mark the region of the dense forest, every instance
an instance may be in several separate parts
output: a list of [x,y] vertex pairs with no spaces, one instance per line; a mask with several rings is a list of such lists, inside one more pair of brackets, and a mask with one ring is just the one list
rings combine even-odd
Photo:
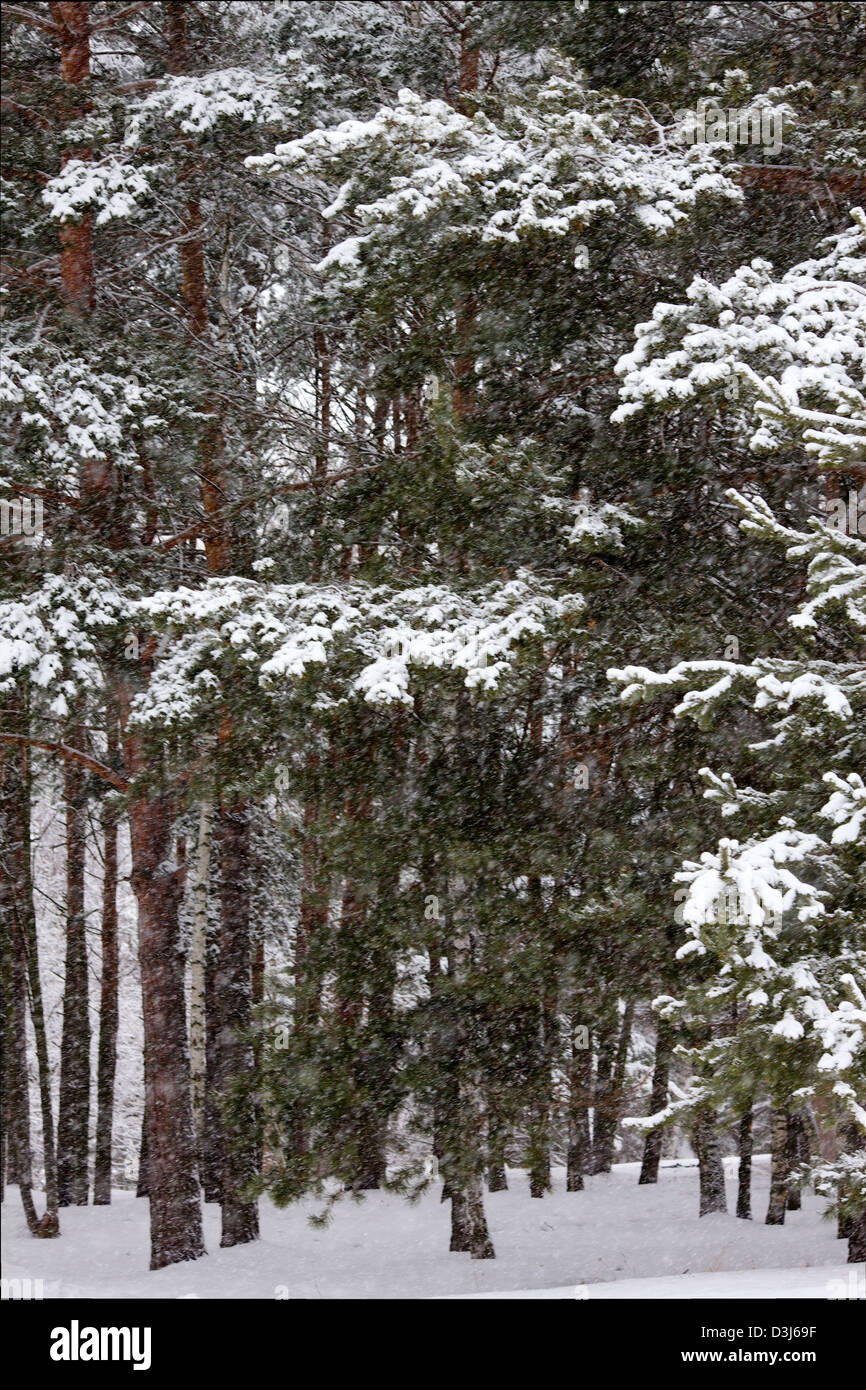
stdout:
[[[262,1207],[312,1200],[324,1223],[351,1198],[382,1188],[409,1200],[437,1186],[450,1214],[450,1251],[493,1259],[488,1194],[518,1187],[544,1201],[560,1168],[572,1203],[591,1202],[590,1180],[627,1159],[650,1186],[671,1154],[696,1159],[701,1216],[728,1210],[724,1158],[738,1160],[735,1217],[780,1226],[809,1191],[822,1197],[851,1263],[866,1260],[866,12],[862,3],[571,3],[566,0],[311,0],[307,3],[29,3],[4,5],[0,615],[0,876],[4,1210],[20,1200],[31,1236],[64,1240],[65,1208],[107,1204],[124,1187],[149,1200],[151,1269],[204,1257],[203,1204],[220,1203],[222,1247],[256,1241]],[[752,1201],[752,1152],[771,1154],[768,1204]]]

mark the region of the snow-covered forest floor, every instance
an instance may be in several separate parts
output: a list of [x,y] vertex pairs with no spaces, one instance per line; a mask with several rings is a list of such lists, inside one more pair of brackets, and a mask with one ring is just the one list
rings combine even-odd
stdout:
[[[609,1175],[587,1177],[584,1193],[566,1194],[564,1169],[553,1169],[553,1193],[542,1200],[531,1200],[524,1171],[509,1170],[509,1191],[486,1195],[485,1206],[498,1257],[493,1261],[472,1261],[467,1255],[448,1254],[449,1207],[441,1202],[438,1182],[414,1204],[380,1191],[339,1203],[327,1229],[314,1228],[307,1218],[319,1209],[313,1199],[280,1211],[268,1201],[261,1203],[261,1241],[225,1250],[219,1249],[219,1206],[205,1205],[206,1258],[147,1273],[148,1202],[116,1189],[111,1207],[65,1209],[63,1238],[55,1243],[31,1240],[18,1205],[8,1200],[3,1207],[4,1276],[44,1280],[45,1298],[387,1298],[461,1296],[477,1294],[590,1298],[866,1297],[862,1273],[845,1264],[846,1242],[835,1239],[835,1223],[822,1219],[823,1201],[806,1191],[801,1212],[788,1213],[784,1226],[768,1227],[762,1222],[769,1188],[769,1157],[756,1157],[753,1184],[754,1221],[743,1221],[728,1213],[698,1218],[698,1167],[689,1163],[664,1164],[657,1186],[637,1186],[638,1164],[617,1164]],[[728,1207],[734,1211],[736,1160],[727,1160]]]

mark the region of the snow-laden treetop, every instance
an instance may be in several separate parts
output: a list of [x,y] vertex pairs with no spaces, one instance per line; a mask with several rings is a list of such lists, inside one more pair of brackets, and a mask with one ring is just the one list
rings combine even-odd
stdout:
[[826,255],[800,263],[778,278],[770,262],[756,258],[718,286],[697,276],[686,291],[687,303],[657,305],[650,321],[637,325],[635,350],[621,358],[615,369],[623,378],[622,401],[612,418],[620,423],[649,405],[671,406],[720,397],[734,378],[746,412],[738,417],[754,451],[777,451],[799,446],[821,466],[843,468],[866,460],[866,395],[863,390],[866,355],[866,212],[855,207],[850,229],[827,239]]
[[585,229],[600,215],[627,212],[654,233],[663,234],[685,219],[702,193],[738,200],[742,193],[722,171],[718,148],[707,144],[670,146],[640,105],[589,91],[568,72],[544,83],[531,106],[511,105],[496,119],[480,111],[468,116],[442,100],[427,100],[404,88],[393,105],[384,106],[369,120],[351,119],[277,146],[273,153],[248,159],[247,166],[267,175],[290,173],[296,178],[340,184],[324,213],[329,219],[351,212],[359,223],[359,234],[346,237],[331,249],[319,268],[361,278],[375,253],[393,249],[412,221],[432,231],[439,245],[469,239],[484,243],[515,242],[531,232],[562,236]]

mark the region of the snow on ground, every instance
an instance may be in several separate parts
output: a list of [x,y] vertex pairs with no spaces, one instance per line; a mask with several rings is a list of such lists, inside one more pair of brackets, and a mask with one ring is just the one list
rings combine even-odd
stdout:
[[[847,1244],[835,1238],[835,1223],[822,1219],[823,1201],[804,1192],[802,1212],[788,1213],[782,1228],[763,1224],[769,1184],[769,1161],[764,1155],[755,1160],[752,1223],[725,1214],[698,1218],[698,1170],[693,1164],[664,1165],[657,1186],[637,1186],[638,1164],[619,1164],[611,1174],[589,1178],[583,1193],[567,1194],[563,1169],[554,1169],[554,1192],[540,1201],[529,1198],[525,1172],[509,1170],[510,1191],[484,1197],[497,1259],[483,1262],[448,1252],[449,1206],[440,1202],[438,1184],[413,1205],[391,1194],[369,1193],[362,1202],[342,1201],[327,1229],[314,1229],[306,1218],[318,1208],[311,1200],[279,1212],[266,1200],[261,1207],[261,1241],[227,1250],[219,1249],[219,1208],[211,1203],[204,1209],[208,1256],[198,1261],[149,1273],[148,1202],[116,1190],[111,1207],[69,1208],[61,1212],[62,1237],[55,1241],[35,1241],[27,1233],[16,1190],[8,1187],[3,1212],[4,1278],[43,1278],[45,1297],[288,1298],[498,1296],[545,1298],[862,1297],[866,1294],[859,1269],[846,1265]],[[727,1161],[729,1210],[735,1209],[735,1161]]]
[[794,1267],[774,1269],[739,1270],[716,1273],[693,1273],[654,1278],[626,1279],[594,1284],[568,1285],[558,1288],[505,1291],[453,1296],[458,1298],[489,1299],[707,1299],[716,1298],[754,1300],[781,1298],[829,1299],[833,1300],[866,1299],[866,1274],[847,1264],[806,1268]]

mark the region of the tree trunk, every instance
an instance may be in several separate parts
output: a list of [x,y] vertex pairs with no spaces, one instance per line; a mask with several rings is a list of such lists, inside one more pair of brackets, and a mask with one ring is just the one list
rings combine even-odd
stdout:
[[450,1252],[469,1253],[472,1259],[486,1259],[495,1257],[495,1251],[489,1234],[483,1202],[482,1184],[478,1173],[465,1176],[454,1190],[451,1197],[451,1237],[449,1247]]
[[[457,302],[455,313],[455,338],[454,381],[452,392],[452,407],[457,421],[462,424],[470,420],[475,410],[475,362],[473,350],[473,339],[475,334],[478,308],[476,298],[468,288]],[[477,91],[479,78],[479,49],[473,44],[471,32],[468,27],[461,30],[459,61],[457,109],[467,111],[469,95]]]
[[623,1088],[634,1012],[634,1001],[628,1001],[624,1011],[615,1053],[613,1049],[613,1031],[607,1037],[604,1052],[599,1048],[599,1070],[596,1094],[592,1173],[610,1173],[614,1155],[616,1131]]
[[7,1144],[8,1181],[17,1184],[29,1232],[33,1236],[40,1235],[40,1225],[32,1195],[32,1171],[29,1126],[29,1107],[26,1038],[26,980],[24,966],[11,935],[3,926],[2,984],[4,1023],[4,1081],[6,1112],[8,1117]]
[[[211,393],[207,392],[202,403],[202,412],[206,417],[199,439],[199,473],[202,510],[209,523],[204,538],[207,568],[210,574],[223,575],[232,572],[232,541],[231,528],[225,513],[228,491],[224,468],[224,444],[220,404]],[[191,333],[203,345],[211,334],[201,208],[197,198],[190,198],[184,210],[185,234],[180,244],[181,290]],[[187,4],[172,0],[165,7],[169,72],[178,76],[189,71],[186,20]],[[199,364],[206,381],[209,365],[202,360]]]
[[[321,970],[318,954],[322,936],[327,926],[330,883],[319,831],[320,806],[317,791],[320,758],[318,752],[309,752],[306,761],[308,785],[303,808],[303,837],[301,849],[301,901],[296,932],[293,964],[294,982],[294,1031],[300,1039],[306,1037],[316,1025],[320,1008]],[[306,1151],[309,1139],[304,1116],[299,1109],[295,1123],[295,1147],[298,1154]]]
[[366,1107],[358,1118],[357,1126],[359,1162],[357,1172],[350,1185],[351,1190],[358,1192],[380,1189],[385,1181],[387,1169],[385,1149],[386,1129],[380,1114],[371,1107]]
[[704,1109],[696,1115],[695,1146],[699,1161],[700,1200],[699,1216],[727,1211],[724,1169],[716,1114],[714,1110]]
[[[118,950],[117,877],[118,830],[116,814],[111,806],[105,808],[103,832],[102,943],[100,1020],[97,1067],[97,1117],[94,1174],[94,1204],[109,1204],[111,1200],[113,1114],[117,1048],[119,963]],[[116,754],[116,742],[109,740],[108,761],[112,765]]]
[[222,1194],[222,1169],[221,1126],[217,1100],[219,1033],[220,1023],[217,985],[219,954],[219,938],[208,932],[205,967],[205,1077],[204,1124],[199,1151],[199,1170],[205,1202],[220,1202]]
[[738,1148],[739,1152],[738,1185],[736,1216],[741,1219],[751,1220],[751,1190],[753,1139],[753,1112],[751,1104],[738,1123]]
[[[442,1181],[440,1196],[440,1203],[450,1201],[452,1196],[448,1158],[447,1136],[445,1114],[456,1113],[457,1091],[453,1081],[450,1077],[443,1088],[443,1098],[446,1104],[433,1106],[432,1125],[432,1152],[437,1161]],[[454,1094],[448,1099],[449,1090]]]
[[[657,1025],[656,1052],[650,1099],[650,1116],[663,1110],[667,1106],[672,1052],[672,1038],[669,1025],[660,1018]],[[646,1135],[641,1169],[638,1181],[640,1185],[657,1183],[664,1134],[663,1127],[659,1126]]]
[[4,926],[4,1015],[5,1023],[4,1046],[4,1083],[6,1091],[7,1145],[7,1182],[28,1188],[32,1187],[30,1139],[29,1088],[27,1084],[26,1019],[26,988],[21,961],[12,930],[7,933]]
[[130,809],[132,841],[133,885],[139,908],[139,955],[141,972],[144,1028],[147,1133],[147,1171],[151,1216],[151,1269],[204,1255],[191,1102],[184,999],[184,963],[180,945],[178,873],[168,863],[171,852],[171,817],[166,796],[156,794],[150,801],[134,800]]
[[29,809],[20,801],[15,753],[4,754],[0,787],[0,829],[4,831],[0,864],[0,963],[3,1050],[2,1061],[4,1139],[6,1151],[6,1182],[17,1184],[28,1229],[33,1236],[40,1235],[40,1225],[32,1197],[32,1163],[31,1158],[26,1018],[27,1008],[27,974],[22,946],[22,910],[28,885],[24,864],[23,812],[29,817]]
[[43,1002],[39,972],[37,934],[31,894],[28,900],[29,909],[27,922],[28,938],[27,965],[30,1006],[36,1049],[40,1103],[45,1181],[46,1212],[40,1224],[40,1236],[47,1237],[60,1235],[57,1165],[51,1089],[51,1080]]
[[481,1177],[479,1172],[474,1171],[463,1175],[458,1184],[453,1186],[451,1201],[452,1223],[452,1235],[449,1249],[453,1251],[468,1251],[472,1259],[491,1259],[495,1257],[495,1251],[489,1233],[484,1207]]
[[771,1181],[769,1203],[765,1224],[784,1224],[788,1192],[788,1109],[783,1106],[775,1106],[771,1111]]
[[191,1087],[193,1112],[198,1152],[202,1154],[205,1126],[206,1061],[206,978],[208,943],[208,890],[213,814],[213,801],[208,795],[200,802],[198,835],[192,895],[192,909],[193,917],[190,954],[190,1001],[189,1018]]
[[[552,1190],[550,1155],[550,1127],[552,1103],[552,1067],[555,1044],[556,1012],[556,998],[555,983],[546,967],[540,974],[539,983],[540,996],[536,1006],[535,1036],[532,1041],[533,1059],[532,1101],[530,1105],[528,1131],[528,1142],[530,1197],[539,1199]],[[537,874],[529,877],[528,890],[534,927],[538,940],[544,940],[546,924],[541,879]],[[543,738],[543,723],[537,698],[533,698],[530,719],[530,736],[540,758]]]
[[458,105],[461,110],[466,110],[467,104],[463,98],[467,95],[477,91],[479,82],[480,50],[474,42],[470,26],[462,29],[460,35],[459,67],[458,78],[458,91],[460,95]]
[[615,1018],[607,1017],[598,1030],[593,1091],[593,1141],[588,1172],[593,1175],[606,1171],[605,1167],[610,1129],[608,1118],[604,1113],[605,1102],[612,1084],[615,1042]]
[[[792,1111],[788,1117],[787,1140],[787,1166],[789,1175],[798,1167],[802,1160],[803,1141],[805,1137],[805,1129],[800,1113]],[[798,1182],[789,1182],[786,1205],[788,1211],[801,1210],[801,1190]]]
[[489,1192],[503,1191],[508,1189],[506,1167],[506,1146],[508,1138],[508,1126],[497,1110],[496,1103],[488,1093],[488,1106],[487,1183]]
[[[171,849],[171,812],[168,797],[150,785],[147,796],[135,795],[129,810],[132,850],[132,885],[138,901],[138,924],[144,1030],[145,1117],[146,1153],[140,1176],[145,1176],[150,1198],[151,1269],[204,1254],[199,1196],[197,1187],[185,1016],[184,971],[178,915],[180,892],[177,872],[169,864]],[[127,532],[109,506],[116,494],[116,477],[110,461],[102,458],[82,468],[80,521],[89,534],[117,549],[126,543]],[[58,5],[64,79],[74,84],[84,80],[89,60],[88,6],[84,4]],[[92,251],[89,271],[81,240],[76,243],[77,263],[71,253],[61,263],[67,299],[83,313],[93,302]],[[143,772],[143,757],[137,740],[129,731],[131,692],[125,677],[114,671],[115,697],[119,703],[125,771],[130,781]],[[209,531],[206,546],[218,545],[225,531]],[[170,5],[171,14],[181,15],[185,6]],[[190,237],[184,244],[183,255],[188,254]],[[105,526],[114,517],[113,529]]]
[[529,1175],[530,1189],[530,1197],[539,1199],[552,1190],[552,1184],[549,1149],[547,1145],[548,1136],[547,1131],[548,1114],[546,1110],[538,1109],[532,1125],[533,1133],[530,1150],[531,1158]]
[[[431,1043],[431,1051],[444,1057],[449,1055],[450,1038],[448,1029],[444,1026],[444,999],[446,980],[442,972],[441,963],[448,953],[447,941],[438,935],[442,929],[438,905],[442,896],[437,876],[437,867],[434,856],[428,851],[422,864],[422,881],[425,893],[435,887],[434,900],[437,905],[431,918],[432,924],[426,943],[429,963],[427,980],[430,1000],[434,1010]],[[442,1180],[440,1203],[451,1200],[449,1176],[449,1133],[446,1122],[448,1116],[456,1113],[457,1094],[454,1068],[446,1064],[437,1078],[438,1084],[431,1108],[431,1127],[432,1151]]]
[[[840,1211],[838,1236],[848,1240],[847,1263],[858,1263],[866,1261],[866,1208],[855,1214],[850,1214],[844,1219]],[[845,1153],[856,1153],[866,1147],[866,1137],[856,1122],[848,1116],[844,1116],[838,1127],[841,1151]]]
[[[442,1180],[440,1202],[451,1201],[451,1131],[448,1121],[457,1115],[458,1093],[456,1078],[456,1066],[446,1064],[440,1077],[436,1099],[432,1108],[432,1148]],[[442,1010],[445,981],[441,967],[442,959],[448,956],[448,942],[436,940],[429,951],[430,966],[428,980],[431,1001]],[[446,1038],[441,1040],[435,1030],[431,1048],[438,1054],[450,1056],[449,1049],[453,1036],[446,1028]],[[433,871],[429,867],[424,875],[424,884],[435,882]]]
[[[358,1093],[366,1098],[360,1110],[358,1131],[360,1167],[354,1183],[355,1190],[375,1190],[383,1185],[387,1172],[387,1142],[391,1085],[391,1070],[394,1064],[391,1043],[394,1021],[394,990],[396,983],[396,969],[393,952],[387,942],[377,941],[374,929],[373,942],[367,953],[368,993],[367,1021],[363,1031],[361,1052],[357,1063]],[[398,887],[398,876],[389,873],[380,880],[377,890],[377,907],[394,901]]]
[[[252,934],[251,995],[254,1017],[264,998],[265,966],[264,936],[261,926],[257,925]],[[255,1103],[256,1135],[256,1173],[261,1174],[263,1167],[264,1149],[263,1126],[263,1108],[261,1100],[257,1097]],[[258,1032],[253,1051],[253,1067],[255,1076],[261,1075],[262,1051],[261,1036]],[[257,876],[255,867],[253,876]]]
[[140,1134],[138,1169],[136,1192],[136,1198],[149,1197],[148,1164],[148,1137],[147,1102],[145,1097]]
[[[0,1202],[5,1201],[8,1166],[10,1119],[10,1079],[8,1069],[10,1053],[8,1035],[7,1009],[9,989],[7,977],[8,971],[6,963],[8,950],[4,918],[0,914]],[[0,902],[3,898],[4,872],[0,862]]]
[[481,1138],[481,1086],[476,1063],[466,1047],[467,1035],[466,1011],[469,1003],[467,991],[472,949],[468,929],[460,920],[464,913],[467,889],[462,880],[454,879],[449,894],[453,919],[453,931],[449,948],[449,972],[458,988],[462,986],[458,1009],[457,1091],[455,1113],[448,1116],[445,1121],[448,1133],[446,1173],[451,1196],[451,1251],[469,1252],[473,1259],[494,1258],[495,1253],[486,1221],[482,1191],[483,1157]]
[[[318,478],[323,478],[327,475],[330,446],[332,390],[331,377],[331,355],[327,337],[321,327],[316,327],[313,334],[313,347],[315,366],[315,406],[319,432],[314,455],[315,473]],[[313,509],[313,547],[311,576],[315,583],[321,578],[323,560],[323,532],[321,524],[324,504],[320,494],[314,494]],[[330,227],[324,222],[322,234],[321,253],[324,258],[330,247]]]
[[[86,112],[88,103],[82,99],[81,86],[90,76],[90,39],[89,4],[78,0],[62,0],[51,7],[60,32],[61,79],[65,85],[64,123],[72,124]],[[92,240],[92,214],[88,209],[80,218],[61,221],[58,232],[61,249],[60,264],[63,293],[69,309],[77,316],[83,316],[93,310],[95,297]],[[64,151],[61,168],[72,158],[90,160],[90,148],[78,147]]]
[[[593,1095],[593,1056],[591,1046],[577,1050],[572,1041],[573,1064],[570,1079],[569,1124],[569,1142],[567,1158],[567,1192],[584,1191],[584,1177],[590,1163],[592,1150],[592,1138],[590,1128],[590,1107]],[[576,1059],[582,1055],[582,1067],[578,1067]]]
[[[382,1072],[382,1060],[393,1011],[393,964],[387,952],[375,949],[370,941],[375,939],[378,923],[370,921],[366,896],[359,893],[355,879],[349,875],[344,882],[336,947],[336,1022],[352,1060],[354,1103],[350,1122],[354,1151],[354,1169],[346,1183],[347,1191],[377,1190],[386,1179],[386,1116],[379,1101],[387,1091],[388,1076]],[[349,796],[343,808],[347,825],[369,814],[369,805],[358,807]],[[367,1021],[362,1030],[361,1021],[365,996],[368,1002]],[[395,885],[389,884],[384,900],[391,901]]]
[[852,1220],[848,1236],[848,1249],[847,1262],[852,1264],[866,1262],[866,1210]]
[[244,1196],[245,1188],[257,1175],[257,1150],[254,1107],[251,1091],[253,1057],[252,1044],[245,1036],[251,1027],[251,976],[249,850],[249,810],[245,802],[238,801],[222,810],[219,823],[221,920],[219,962],[216,980],[220,1024],[217,1053],[217,1091],[222,1106],[232,1100],[232,1120],[221,1114],[222,1147],[222,1248],[258,1239],[258,1205]]
[[57,1153],[59,1206],[88,1204],[88,1160],[90,1093],[90,1027],[88,1001],[88,971],[85,926],[84,891],[86,814],[86,784],[82,769],[69,760],[64,765],[64,786],[66,833],[66,950],[60,1070]]
[[[4,848],[0,856],[0,920],[25,966],[26,988],[34,1034],[38,1074],[45,1181],[46,1211],[39,1226],[40,1237],[59,1236],[57,1169],[47,1038],[39,966],[39,956],[33,895],[31,856],[31,770],[29,749],[23,745],[17,755],[10,749],[0,765],[0,831]],[[22,712],[18,701],[10,699],[7,703],[7,720],[13,723],[20,717],[22,728],[26,726],[26,712]]]
[[[90,1041],[84,911],[84,780],[80,769],[68,761],[64,765],[67,843],[66,908],[67,953],[64,995],[57,1139],[58,1205],[86,1204],[90,1089],[89,1047]],[[65,0],[51,7],[59,32],[64,122],[73,123],[84,115],[88,104],[79,89],[90,78],[90,4]],[[80,318],[94,307],[95,293],[92,242],[92,214],[88,209],[80,218],[63,220],[59,226],[61,284],[67,307]],[[88,161],[91,151],[81,147],[63,151],[61,169],[71,157]],[[83,465],[82,496],[87,491],[87,477],[100,461],[89,461]]]

